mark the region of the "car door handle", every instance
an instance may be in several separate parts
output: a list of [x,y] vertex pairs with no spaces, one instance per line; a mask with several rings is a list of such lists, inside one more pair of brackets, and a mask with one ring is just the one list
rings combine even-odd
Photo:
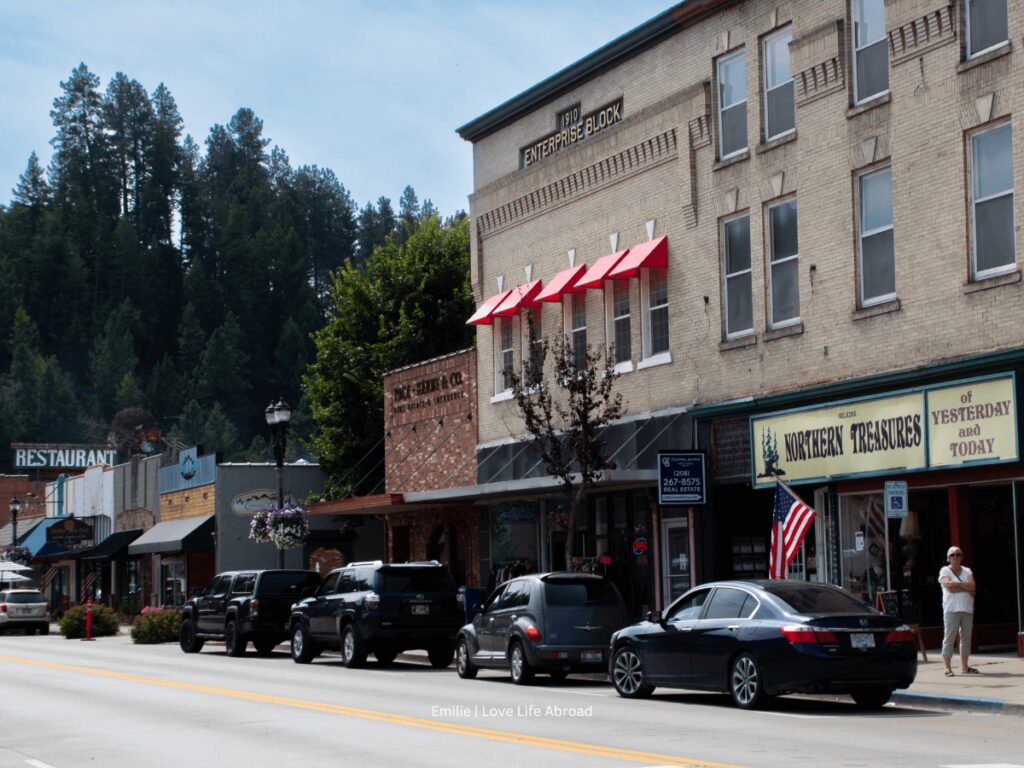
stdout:
[[738,625],[731,625],[727,626],[727,630],[733,631],[737,630],[741,627]]

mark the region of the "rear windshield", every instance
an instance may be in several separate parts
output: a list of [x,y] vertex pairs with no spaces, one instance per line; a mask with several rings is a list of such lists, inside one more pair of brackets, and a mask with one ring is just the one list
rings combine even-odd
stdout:
[[858,598],[840,590],[809,584],[802,584],[798,586],[769,584],[764,587],[766,591],[788,604],[795,613],[811,614],[818,613],[873,613],[872,609],[864,602]]
[[261,581],[259,591],[264,594],[290,594],[301,595],[306,588],[314,590],[319,586],[320,580],[319,574],[311,573],[264,573]]
[[433,567],[429,568],[410,568],[406,567],[398,569],[383,568],[378,571],[378,584],[377,591],[385,593],[406,592],[442,592],[455,590],[454,581],[446,569]]
[[11,603],[42,603],[47,602],[41,592],[22,592],[20,593],[9,593],[6,598],[6,602]]
[[621,599],[617,591],[610,582],[594,579],[586,579],[578,581],[571,581],[561,580],[543,582],[547,606],[577,607],[587,605],[620,605]]

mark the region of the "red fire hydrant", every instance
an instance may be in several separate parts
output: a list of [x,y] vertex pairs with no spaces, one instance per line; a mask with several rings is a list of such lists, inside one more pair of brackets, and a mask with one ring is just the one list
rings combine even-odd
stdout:
[[91,634],[92,624],[92,599],[87,599],[86,622],[86,635],[85,640],[92,640]]

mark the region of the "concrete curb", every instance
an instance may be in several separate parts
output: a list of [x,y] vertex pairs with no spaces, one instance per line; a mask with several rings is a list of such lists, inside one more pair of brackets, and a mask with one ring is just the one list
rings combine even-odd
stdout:
[[1024,717],[1024,704],[1012,703],[1002,699],[964,696],[949,694],[942,695],[907,691],[895,691],[891,699],[895,703],[910,706],[918,706],[931,707],[954,711],[972,711],[1005,714]]

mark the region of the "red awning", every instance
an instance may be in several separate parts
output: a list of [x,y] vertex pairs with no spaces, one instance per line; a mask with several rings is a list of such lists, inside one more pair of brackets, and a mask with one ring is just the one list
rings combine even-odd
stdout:
[[559,302],[563,294],[585,293],[585,289],[578,287],[577,282],[586,271],[586,265],[578,265],[557,274],[535,298],[535,302]]
[[520,309],[532,308],[537,306],[535,299],[536,295],[540,292],[542,284],[540,280],[535,280],[529,283],[520,285],[510,291],[506,298],[494,309],[493,317],[503,317],[516,315]]
[[492,316],[495,310],[498,306],[512,291],[506,291],[494,295],[487,299],[476,311],[467,322],[467,324],[489,325],[492,324]]
[[608,277],[612,279],[624,279],[639,275],[639,268],[667,268],[668,264],[667,251],[667,235],[632,247],[626,256],[609,272]]
[[630,253],[628,249],[607,255],[599,259],[579,280],[576,284],[576,288],[601,288],[604,280],[609,278],[609,274],[616,265],[625,257]]

